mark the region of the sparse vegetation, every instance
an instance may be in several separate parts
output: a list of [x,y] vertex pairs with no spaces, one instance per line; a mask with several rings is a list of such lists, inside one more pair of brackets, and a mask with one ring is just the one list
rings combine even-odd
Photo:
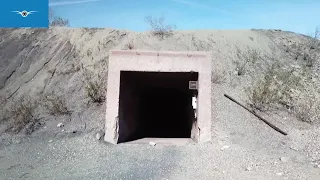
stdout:
[[320,29],[318,28],[316,28],[314,33],[311,33],[304,42],[296,43],[292,44],[286,51],[287,52],[296,60],[300,60],[304,61],[306,66],[310,68],[314,67],[315,63],[316,63],[319,56],[318,52],[320,51],[320,39],[319,41],[320,35]]
[[4,96],[0,96],[0,109],[2,110],[7,102],[7,100]]
[[10,121],[11,119],[10,124],[7,130],[7,132],[16,133],[18,133],[29,124],[33,124],[37,122],[38,120],[34,115],[35,113],[36,105],[35,101],[31,100],[30,97],[26,96],[23,96],[23,97],[17,100],[16,102],[12,103],[12,104],[8,113],[9,113]]
[[232,62],[234,63],[236,67],[236,71],[239,77],[240,76],[245,74],[247,70],[247,66],[250,64],[254,64],[260,57],[261,59],[261,54],[258,50],[249,48],[245,51],[241,51],[238,47],[237,50],[237,58],[238,60]]
[[6,109],[5,107],[7,103],[7,99],[3,96],[0,96],[0,125],[1,123],[1,122],[5,120],[7,118],[6,115],[7,117]]
[[56,16],[53,10],[51,9],[53,8],[49,8],[49,26],[52,27],[69,27],[70,25],[69,20],[65,19],[61,17]]
[[300,120],[304,122],[312,123],[316,122],[320,122],[320,101],[317,99],[313,97],[307,97],[305,98],[301,98],[297,101],[295,106],[294,109],[294,113],[296,117]]
[[126,44],[125,43],[124,50],[130,49],[129,50],[135,49],[133,48],[135,47],[134,44],[132,39],[131,41]]
[[89,58],[92,54],[92,51],[93,50],[89,49],[87,51],[87,55]]
[[175,29],[175,25],[169,25],[165,24],[165,20],[164,17],[156,18],[149,16],[145,18],[145,20],[150,27],[151,29],[152,34],[157,37],[161,39],[165,39],[163,38],[168,37],[172,35],[173,35],[173,29]]
[[70,115],[71,112],[68,109],[64,98],[53,93],[48,93],[50,94],[45,94],[41,99],[41,103],[51,115]]
[[[191,39],[192,43],[192,44],[196,51],[209,51],[213,48],[211,44],[208,42],[202,40],[196,39],[196,38],[193,34]],[[209,39],[209,41],[212,41],[212,39]]]
[[263,111],[269,109],[270,105],[275,104],[280,104],[290,109],[292,106],[292,98],[291,94],[294,89],[300,86],[300,77],[295,73],[295,69],[291,68],[292,69],[286,69],[282,67],[279,63],[273,63],[264,74],[263,77],[256,82],[252,86],[247,89],[248,95],[250,102],[251,107],[254,109]]
[[85,84],[85,88],[87,96],[88,96],[93,103],[101,104],[105,101],[106,97],[106,87],[105,83],[103,79],[104,76],[102,76],[98,74],[96,78],[94,78],[93,73],[87,69],[83,68],[83,65],[82,68],[82,72],[83,80]]

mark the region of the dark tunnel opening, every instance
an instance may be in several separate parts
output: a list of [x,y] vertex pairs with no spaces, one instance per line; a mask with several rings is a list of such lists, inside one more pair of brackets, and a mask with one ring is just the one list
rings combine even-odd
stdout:
[[190,138],[192,126],[195,120],[192,104],[192,97],[197,91],[189,89],[189,81],[198,81],[198,73],[194,72],[147,72],[125,71],[121,71],[120,78],[119,127],[119,134],[118,143],[126,142],[144,138]]

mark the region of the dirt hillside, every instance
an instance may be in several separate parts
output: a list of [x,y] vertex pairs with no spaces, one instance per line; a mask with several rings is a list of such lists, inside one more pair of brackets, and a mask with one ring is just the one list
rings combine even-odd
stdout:
[[[163,154],[155,161],[173,166],[173,179],[184,179],[188,176],[199,179],[214,177],[229,179],[240,173],[241,179],[259,178],[274,179],[283,175],[290,179],[313,179],[320,176],[320,171],[312,168],[320,163],[320,132],[319,128],[320,116],[320,78],[319,41],[314,38],[294,33],[277,30],[215,30],[193,31],[174,31],[162,38],[151,32],[138,33],[124,30],[104,29],[92,29],[52,28],[47,30],[43,29],[0,29],[0,135],[1,133],[0,150],[5,162],[17,162],[24,158],[34,159],[35,154],[27,154],[33,149],[48,148],[48,164],[53,166],[57,163],[59,154],[70,150],[65,148],[73,148],[74,154],[69,154],[70,161],[61,160],[64,165],[59,167],[69,166],[73,158],[78,157],[78,165],[86,169],[83,165],[88,164],[83,151],[76,151],[76,149],[90,149],[91,160],[103,163],[101,150],[107,148],[110,153],[110,162],[114,154],[129,153],[132,148],[138,152],[143,152],[135,146],[126,145],[114,148],[101,145],[92,145],[92,137],[85,135],[103,130],[105,113],[104,86],[107,80],[106,76],[109,53],[110,49],[189,51],[211,51],[213,55],[212,90],[212,129],[213,143],[196,148],[192,145],[182,149],[167,149],[168,156],[173,153],[181,155],[179,162],[164,161],[166,152],[147,149],[146,159],[150,159],[154,153]],[[224,92],[240,101],[288,133],[288,137],[281,135],[235,104],[223,97]],[[210,169],[211,165],[194,172],[189,168],[187,175],[178,172],[189,164],[199,168],[203,158],[214,160],[210,163],[217,164],[217,169]],[[54,177],[50,169],[42,170],[41,161],[31,165],[36,168],[32,173],[25,167],[30,177]],[[47,146],[48,139],[59,138],[80,133],[77,139],[64,139],[58,144]],[[281,156],[290,157],[292,162],[285,164],[273,164]],[[155,174],[145,174],[144,178],[162,179],[158,175],[164,172],[155,172]],[[231,150],[225,154],[220,152],[220,146],[229,145]],[[11,171],[2,178],[22,177],[16,173]],[[255,175],[245,174],[244,170],[258,169]],[[101,177],[120,177],[112,174],[104,175],[101,168]],[[11,156],[11,151],[26,157]],[[17,138],[22,138],[16,145],[8,146],[8,144],[15,144]],[[256,167],[253,163],[260,163],[261,171]],[[63,122],[63,130],[56,126]],[[133,172],[133,179],[141,176]],[[4,163],[0,170],[6,172]],[[204,177],[204,171],[211,172]],[[81,177],[91,177],[91,173]],[[200,158],[196,157],[197,152],[201,154]],[[128,163],[128,169],[134,164]],[[198,151],[211,152],[207,154]],[[117,167],[117,161],[112,166]],[[24,140],[27,144],[19,143]],[[143,158],[137,160],[143,162]],[[92,167],[92,173],[96,170]],[[124,174],[125,178],[130,174]]]

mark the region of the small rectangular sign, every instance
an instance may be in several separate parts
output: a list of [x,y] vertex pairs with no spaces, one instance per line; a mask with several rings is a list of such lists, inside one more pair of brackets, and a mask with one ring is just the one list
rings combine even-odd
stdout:
[[49,0],[2,0],[0,3],[0,28],[48,28],[49,26]]
[[189,89],[197,90],[198,88],[198,82],[196,81],[189,81]]

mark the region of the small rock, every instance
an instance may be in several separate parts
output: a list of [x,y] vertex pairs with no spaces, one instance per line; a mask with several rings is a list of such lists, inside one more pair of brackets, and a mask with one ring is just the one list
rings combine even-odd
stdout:
[[21,140],[19,139],[14,139],[11,141],[15,144],[20,144],[21,142]]
[[281,156],[280,161],[285,162],[289,161],[288,160],[288,158],[286,157],[282,157]]
[[289,148],[295,151],[298,151],[298,149],[294,147],[291,147]]
[[100,140],[102,136],[100,135],[102,134],[98,133],[96,135],[96,139],[99,140]]
[[245,170],[247,171],[251,171],[252,169],[252,167],[248,166],[248,168],[247,166]]
[[226,146],[224,146],[219,150],[223,150],[222,151],[229,148],[231,146],[224,145]]
[[103,131],[99,131],[96,135],[96,139],[99,140],[104,136],[104,132]]
[[318,164],[317,164],[313,167],[318,168],[320,168],[320,165]]
[[149,145],[154,146],[157,144],[154,142],[149,142]]
[[54,141],[52,140],[47,141],[50,143],[51,143]]
[[60,123],[56,126],[59,128],[63,127],[65,125],[62,123]]
[[283,175],[283,172],[278,172],[280,173],[276,173],[276,175],[281,176]]

